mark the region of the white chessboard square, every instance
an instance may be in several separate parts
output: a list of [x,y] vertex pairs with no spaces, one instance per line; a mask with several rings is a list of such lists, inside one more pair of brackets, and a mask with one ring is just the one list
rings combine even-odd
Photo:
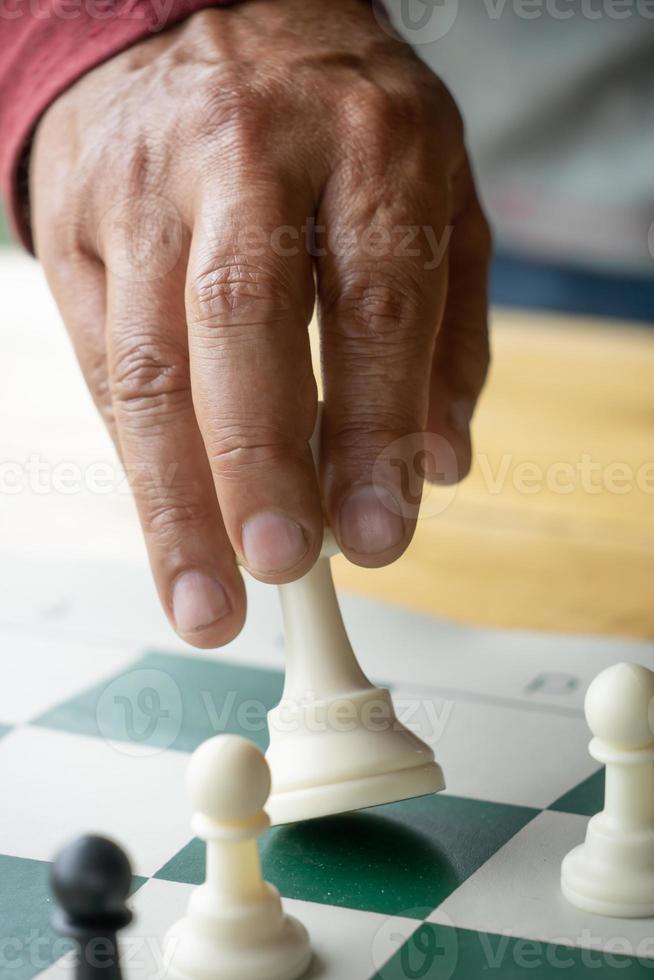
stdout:
[[[420,925],[419,920],[389,917],[369,912],[286,899],[284,909],[303,923],[310,935],[314,958],[303,980],[370,980],[389,960]],[[168,973],[169,961],[166,954],[164,940],[169,929],[185,912],[194,886],[152,878],[138,890],[131,903],[135,913],[134,921],[121,937],[121,951],[124,980],[164,980]],[[71,958],[64,958],[39,975],[46,980],[74,980]]]
[[574,847],[584,841],[588,817],[545,810],[528,824],[457,889],[428,919],[434,923],[483,932],[612,953],[636,959],[654,960],[654,921],[650,919],[618,919],[590,914],[575,908],[564,899],[560,887],[560,870],[562,859]]
[[339,597],[349,635],[360,662],[370,677],[397,686],[426,685],[436,694],[446,697],[468,696],[477,701],[489,699],[508,704],[517,702],[526,706],[538,706],[556,711],[582,714],[585,692],[593,677],[603,668],[620,661],[634,661],[654,669],[654,645],[653,641],[619,637],[483,628],[461,624],[343,592]]
[[489,699],[468,700],[464,696],[450,701],[423,690],[400,688],[393,691],[393,698],[401,720],[432,746],[445,774],[448,794],[502,803],[544,808],[596,771],[598,765],[588,754],[589,733],[583,717],[548,710],[536,705],[507,704]]
[[[393,685],[427,684],[436,695],[485,699],[582,713],[584,693],[593,676],[604,667],[621,660],[636,661],[654,668],[654,643],[611,637],[581,636],[484,629],[460,625],[348,593],[338,596],[354,649],[365,671],[375,680]],[[197,651],[177,637],[161,610],[136,525],[128,540],[139,546],[131,551],[121,539],[119,554],[99,556],[83,553],[68,554],[43,548],[36,558],[23,548],[10,551],[0,572],[0,629],[4,626],[40,631],[49,637],[69,638],[182,652],[207,657],[207,651]],[[249,600],[247,624],[241,634],[216,656],[249,665],[283,666],[282,622],[276,589],[245,576]]]
[[135,874],[152,875],[191,839],[189,808],[184,790],[188,755],[172,751],[157,751],[142,757],[128,754],[115,744],[96,738],[49,729],[28,726],[16,728],[0,739],[0,783],[6,790],[3,805],[0,809],[0,851],[6,855],[50,861],[62,845],[80,834],[97,833],[112,837],[129,851]]
[[213,652],[189,646],[174,632],[164,613],[148,565],[136,562],[97,562],[44,555],[38,562],[13,553],[7,561],[11,571],[0,569],[0,649],[11,642],[12,635],[30,635],[61,647],[71,643],[85,649],[160,650],[205,658],[213,656],[247,665],[284,668],[284,660],[281,609],[276,589],[244,575],[248,596],[248,616],[242,632],[225,647]]
[[107,645],[102,643],[51,637],[45,632],[26,631],[7,627],[0,631],[2,654],[9,667],[4,671],[0,691],[0,719],[7,724],[19,724],[31,721],[56,704],[70,699],[82,691],[119,672],[139,656],[139,647],[128,645]]

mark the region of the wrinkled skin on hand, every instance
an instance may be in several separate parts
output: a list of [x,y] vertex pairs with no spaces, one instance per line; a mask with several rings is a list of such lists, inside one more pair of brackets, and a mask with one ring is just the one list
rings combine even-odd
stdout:
[[[452,484],[470,467],[470,421],[488,366],[486,277],[490,248],[488,228],[475,193],[458,110],[445,87],[361,0],[252,0],[239,6],[196,13],[179,26],[141,42],[91,71],[55,101],[38,125],[31,161],[31,207],[36,249],[72,339],[84,375],[130,476],[161,601],[178,633],[198,647],[219,646],[239,632],[245,613],[245,594],[235,558],[265,582],[288,582],[307,572],[319,553],[326,518],[349,560],[370,567],[386,564],[404,552],[414,530],[423,476]],[[319,315],[325,403],[319,478],[308,447],[317,409],[307,327],[316,303]]]

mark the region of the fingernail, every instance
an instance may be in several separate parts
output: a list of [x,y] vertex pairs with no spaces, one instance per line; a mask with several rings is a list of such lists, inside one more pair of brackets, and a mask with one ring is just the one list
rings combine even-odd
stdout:
[[405,535],[405,527],[398,503],[394,496],[387,489],[369,486],[356,489],[345,500],[340,508],[339,521],[341,542],[346,549],[362,554],[380,554],[398,545]]
[[267,574],[282,572],[292,568],[299,563],[308,550],[308,540],[301,525],[283,513],[270,511],[256,514],[244,523],[242,533],[243,550],[247,566],[254,571]]
[[226,592],[219,581],[198,570],[192,570],[181,574],[174,584],[172,600],[173,616],[177,630],[181,633],[192,633],[207,627],[225,616],[231,609]]
[[447,420],[452,429],[464,436],[469,436],[470,425],[474,410],[474,403],[466,399],[453,402],[450,406],[447,413]]

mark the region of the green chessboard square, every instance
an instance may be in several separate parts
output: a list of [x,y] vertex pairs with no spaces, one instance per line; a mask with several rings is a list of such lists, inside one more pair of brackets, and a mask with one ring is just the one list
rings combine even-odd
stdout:
[[[0,980],[27,980],[40,974],[71,949],[71,941],[55,933],[51,926],[54,904],[50,888],[50,863],[0,854],[0,880],[2,884],[0,895]],[[130,893],[134,894],[147,879],[134,875]]]
[[[359,812],[273,828],[260,840],[264,877],[279,889],[284,897],[408,917],[424,918],[539,811],[530,809],[436,794]],[[198,885],[204,877],[204,844],[194,839],[159,871],[156,877]]]
[[408,917],[417,909],[433,909],[536,815],[538,810],[437,794],[378,807],[361,812],[272,829],[262,840],[262,857],[265,875],[288,897]]
[[590,817],[602,810],[604,805],[605,781],[605,769],[604,767],[558,799],[547,809],[564,812]]
[[205,855],[206,851],[204,841],[194,838],[165,864],[154,876],[155,878],[199,886],[205,879]]
[[527,976],[541,980],[558,980],[562,977],[591,976],[597,980],[614,980],[618,976],[630,980],[644,980],[652,977],[652,961],[621,955],[525,939],[423,923],[386,965],[380,969],[373,980],[481,980],[486,977],[496,977],[500,980],[524,980]]
[[280,672],[248,667],[197,657],[152,652],[142,657],[127,670],[49,710],[35,721],[36,725],[103,738],[113,741],[134,743],[135,747],[154,747],[191,752],[206,739],[220,733],[240,734],[252,740],[265,750],[268,740],[266,714],[280,700],[284,677]]
[[0,980],[28,980],[44,970],[71,947],[68,942],[55,934],[50,925],[52,909],[49,887],[49,877],[50,865],[46,862],[0,855],[0,878],[2,885],[0,896]]

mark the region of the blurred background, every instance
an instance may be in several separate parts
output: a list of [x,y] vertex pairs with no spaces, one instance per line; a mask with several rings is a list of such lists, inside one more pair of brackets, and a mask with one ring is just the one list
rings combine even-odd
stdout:
[[455,0],[390,0],[389,6],[398,29],[410,42],[419,55],[449,86],[461,108],[482,197],[495,233],[497,253],[492,282],[494,300],[499,303],[635,319],[652,323],[654,315],[654,3],[625,0],[480,0],[476,4]]
[[0,244],[3,246],[7,246],[10,242],[10,235],[6,216],[1,201],[0,203]]
[[[428,489],[415,540],[406,557],[389,569],[365,572],[337,560],[340,585],[475,626],[643,637],[654,637],[654,383],[654,3],[619,0],[484,0],[470,5],[451,0],[393,0],[389,5],[397,28],[450,87],[463,112],[482,197],[493,225],[496,247],[492,276],[494,366],[474,423],[475,460],[471,476],[456,490]],[[87,394],[63,329],[37,263],[9,243],[4,220],[1,225],[0,410],[5,424],[0,432],[0,532],[5,552],[36,563],[41,555],[100,562],[106,568],[146,562],[139,529],[115,455]],[[99,490],[98,465],[108,475]]]

